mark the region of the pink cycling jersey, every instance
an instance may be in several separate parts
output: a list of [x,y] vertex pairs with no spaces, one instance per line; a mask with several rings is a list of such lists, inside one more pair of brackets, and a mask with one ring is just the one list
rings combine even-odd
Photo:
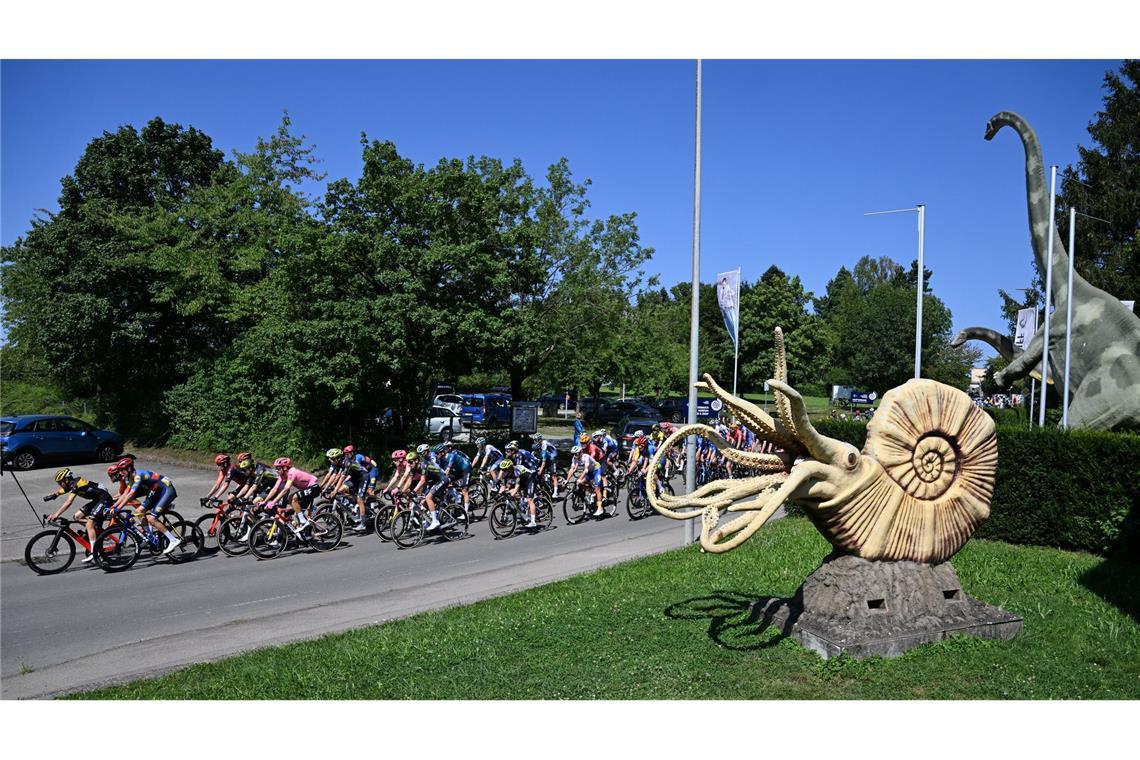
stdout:
[[292,466],[286,473],[284,479],[286,482],[290,480],[293,482],[293,486],[298,489],[307,489],[317,484],[317,478],[313,475]]

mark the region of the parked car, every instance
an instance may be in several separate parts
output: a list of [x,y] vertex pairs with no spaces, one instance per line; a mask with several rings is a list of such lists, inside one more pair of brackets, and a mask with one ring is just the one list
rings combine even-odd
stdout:
[[433,405],[444,407],[450,409],[458,414],[462,414],[463,406],[463,396],[456,394],[447,393],[436,395],[433,401]]
[[462,394],[463,401],[462,420],[469,427],[476,426],[509,425],[511,412],[511,399],[508,395],[493,393]]
[[0,418],[0,456],[4,465],[19,470],[28,470],[48,461],[65,462],[92,458],[100,462],[110,462],[120,455],[123,449],[122,437],[112,431],[102,430],[75,418],[56,415],[19,415]]
[[651,419],[634,419],[627,420],[624,424],[620,425],[616,435],[622,455],[627,455],[633,444],[633,433],[639,430],[643,431],[648,437],[653,427],[659,420]]
[[430,437],[446,441],[465,432],[461,414],[447,407],[437,405],[432,407],[431,413],[424,425],[424,432]]
[[604,403],[598,415],[602,422],[616,423],[626,417],[658,421],[662,418],[661,413],[644,403],[638,401],[627,400]]
[[667,419],[671,422],[678,423],[684,421],[687,416],[687,399],[678,397],[674,398],[661,398],[649,405],[654,408],[661,414],[663,419]]

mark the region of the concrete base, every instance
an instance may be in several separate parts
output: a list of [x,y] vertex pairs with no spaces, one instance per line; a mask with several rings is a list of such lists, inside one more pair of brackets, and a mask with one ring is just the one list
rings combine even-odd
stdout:
[[944,639],[955,633],[1009,641],[1021,629],[1022,619],[966,595],[950,562],[933,565],[910,562],[873,562],[849,555],[832,555],[807,579],[792,599],[766,598],[752,604],[752,618],[775,625],[826,659],[843,653],[855,658],[874,656],[896,656],[916,646]]

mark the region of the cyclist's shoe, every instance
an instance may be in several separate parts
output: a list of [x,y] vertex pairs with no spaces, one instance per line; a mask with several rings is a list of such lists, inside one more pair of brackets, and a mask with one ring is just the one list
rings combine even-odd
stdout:
[[536,528],[537,526],[536,518],[533,516],[531,516],[528,523],[526,527],[531,528]]
[[169,543],[169,545],[163,550],[162,554],[167,555],[173,552],[182,542],[181,538],[175,537],[175,539]]
[[352,530],[362,533],[369,532],[369,529],[366,524],[365,520],[357,520],[352,527]]
[[437,529],[441,526],[438,518],[432,518],[429,524],[425,530],[430,531]]
[[95,556],[93,553],[87,553],[82,561],[84,563],[88,563],[94,560]]
[[593,514],[594,517],[600,517],[604,515],[604,511],[602,507],[598,506],[596,510]]
[[237,540],[240,542],[245,542],[249,539],[251,531],[251,527],[247,527],[245,531]]

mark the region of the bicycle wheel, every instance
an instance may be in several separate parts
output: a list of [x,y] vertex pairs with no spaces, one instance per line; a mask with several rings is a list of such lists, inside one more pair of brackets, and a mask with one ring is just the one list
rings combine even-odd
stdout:
[[224,520],[218,528],[218,545],[222,552],[230,556],[240,556],[249,551],[248,540],[241,540],[251,524],[253,519],[239,515]]
[[184,520],[171,525],[171,530],[182,540],[168,556],[171,562],[177,563],[195,558],[202,552],[204,541],[201,530],[193,523]]
[[539,529],[545,530],[551,526],[553,519],[553,504],[550,498],[544,497],[536,500],[536,522]]
[[603,499],[602,503],[605,517],[613,517],[617,514],[618,508],[618,490],[612,483],[609,488],[603,491]]
[[312,525],[309,529],[309,545],[317,551],[329,551],[339,545],[343,532],[343,525],[334,515],[325,513],[314,516],[311,521]]
[[636,489],[630,491],[626,501],[626,510],[631,520],[638,520],[647,516],[646,509],[647,503],[640,489]]
[[36,573],[42,575],[49,575],[62,572],[68,568],[74,560],[76,553],[76,546],[71,536],[59,529],[44,531],[35,535],[27,544],[24,555],[26,564]]
[[203,540],[202,551],[212,553],[219,549],[221,527],[225,519],[224,515],[220,516],[215,512],[211,512],[201,516],[194,524],[201,534]]
[[138,537],[133,531],[128,531],[119,526],[115,526],[104,530],[97,535],[94,547],[96,560],[105,571],[114,572],[128,569],[136,562],[139,556],[141,549]]
[[581,523],[585,517],[587,502],[583,493],[579,490],[575,490],[563,499],[563,513],[568,525],[575,525]]
[[284,550],[287,540],[288,529],[275,518],[270,517],[261,520],[254,524],[248,539],[248,545],[251,552],[259,559],[272,559],[276,557]]
[[391,526],[396,507],[390,504],[384,504],[380,506],[374,519],[374,529],[379,538],[384,542],[388,542],[392,540]]
[[423,539],[425,526],[423,518],[415,510],[409,509],[399,513],[393,522],[391,530],[393,542],[399,547],[404,549],[413,548]]
[[448,506],[440,511],[441,532],[446,540],[451,541],[457,540],[467,535],[469,522],[469,514],[461,504]]
[[514,532],[517,524],[517,511],[514,505],[505,500],[497,503],[491,510],[488,520],[492,533],[499,539],[509,538]]
[[479,483],[471,485],[468,490],[470,499],[468,512],[471,520],[480,520],[486,518],[488,503],[488,490],[485,482],[480,481]]

